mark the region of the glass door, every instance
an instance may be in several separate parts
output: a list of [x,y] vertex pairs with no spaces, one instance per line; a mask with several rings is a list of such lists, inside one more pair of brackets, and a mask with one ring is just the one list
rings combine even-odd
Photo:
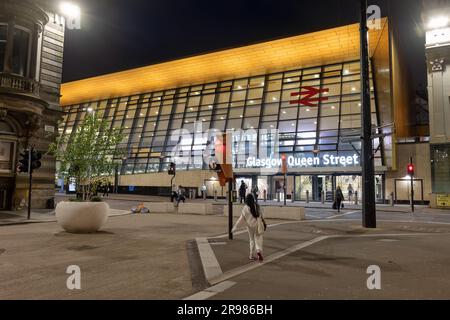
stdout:
[[308,192],[311,201],[312,191],[312,176],[298,176],[296,177],[295,178],[295,189],[296,201],[306,201],[307,195]]

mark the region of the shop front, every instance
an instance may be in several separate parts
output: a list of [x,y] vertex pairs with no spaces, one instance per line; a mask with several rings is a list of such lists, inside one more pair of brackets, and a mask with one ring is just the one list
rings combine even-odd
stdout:
[[[247,193],[250,193],[256,183],[257,183],[259,199],[266,199],[269,201],[275,201],[284,202],[284,186],[286,183],[286,197],[288,201],[309,202],[333,202],[336,188],[340,186],[347,203],[360,203],[362,199],[362,178],[360,173],[351,173],[347,174],[343,173],[311,174],[312,173],[304,174],[291,173],[285,177],[279,174],[265,176],[246,174],[241,174],[236,177],[236,187],[238,190],[243,180],[247,188]],[[375,176],[376,202],[381,203],[386,203],[385,186],[385,176],[383,172]]]

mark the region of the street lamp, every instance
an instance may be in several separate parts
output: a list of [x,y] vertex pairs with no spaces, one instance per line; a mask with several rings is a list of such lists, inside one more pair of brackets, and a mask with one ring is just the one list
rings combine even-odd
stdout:
[[60,5],[60,13],[65,17],[67,22],[66,24],[68,29],[80,29],[81,27],[81,10],[79,6],[73,3],[69,2],[62,2]]
[[79,6],[69,2],[62,2],[60,5],[60,9],[62,14],[69,18],[76,18],[80,16],[81,12],[80,8]]
[[437,16],[430,18],[430,19],[427,25],[428,29],[432,30],[437,29],[439,29],[447,27],[449,23],[449,18],[446,16]]

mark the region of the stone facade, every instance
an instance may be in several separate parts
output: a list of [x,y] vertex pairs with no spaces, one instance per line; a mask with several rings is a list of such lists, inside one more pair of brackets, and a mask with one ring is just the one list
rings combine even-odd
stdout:
[[55,184],[55,160],[45,154],[50,143],[54,142],[57,132],[57,124],[62,115],[59,104],[62,73],[64,34],[64,19],[53,12],[50,1],[46,2],[22,0],[0,0],[0,142],[0,210],[18,209],[26,204],[28,197],[28,174],[17,173],[17,163],[23,150],[31,146],[43,154],[42,167],[33,174],[32,208],[46,208],[54,194]]
[[450,196],[450,65],[450,22],[441,19],[444,17],[450,18],[450,0],[441,1],[436,1],[424,2],[425,12],[424,17],[424,21],[426,28],[426,52],[428,68],[428,85],[430,124],[431,170],[432,184],[431,207],[438,207],[437,196]]

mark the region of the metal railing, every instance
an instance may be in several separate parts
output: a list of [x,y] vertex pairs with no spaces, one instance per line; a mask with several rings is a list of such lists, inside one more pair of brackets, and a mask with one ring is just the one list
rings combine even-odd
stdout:
[[15,75],[3,73],[0,73],[0,87],[19,91],[35,95],[39,95],[39,83],[31,79],[30,79]]

